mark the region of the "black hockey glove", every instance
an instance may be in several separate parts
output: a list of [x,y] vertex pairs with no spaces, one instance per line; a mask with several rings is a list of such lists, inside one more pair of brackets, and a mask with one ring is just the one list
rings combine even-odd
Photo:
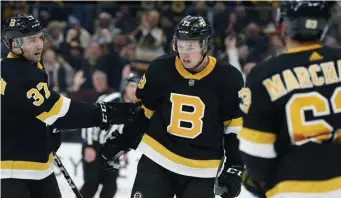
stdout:
[[136,115],[138,115],[140,111],[143,111],[140,105],[139,104],[129,103],[124,103],[109,102],[105,103],[97,103],[100,108],[102,112],[102,119],[101,123],[99,127],[103,130],[108,130],[111,125],[114,124],[124,124],[132,122],[136,119]]
[[241,180],[242,174],[244,170],[244,167],[240,165],[225,165],[223,170],[218,178],[218,180],[219,186],[220,186],[226,189],[220,196],[223,198],[232,198],[236,197],[240,194],[241,188]]
[[147,132],[149,125],[149,119],[145,117],[143,110],[138,112],[137,116],[135,121],[124,125],[123,131],[121,135],[118,131],[114,131],[104,144],[101,149],[101,154],[104,164],[104,168],[108,170],[112,167],[105,167],[109,164],[113,166],[117,167],[118,160],[123,153],[128,151],[131,149],[136,149],[136,148],[141,140],[144,133]]
[[247,190],[256,196],[260,198],[266,198],[266,194],[265,196],[266,190],[265,185],[258,182],[254,180],[248,175],[247,171],[244,171],[243,175],[242,176],[242,183]]
[[116,130],[114,131],[113,131],[100,150],[100,156],[101,154],[100,160],[101,168],[108,171],[115,171],[119,169],[119,159],[121,155],[125,152],[130,150],[128,147],[124,146],[124,142],[122,142],[122,135]]

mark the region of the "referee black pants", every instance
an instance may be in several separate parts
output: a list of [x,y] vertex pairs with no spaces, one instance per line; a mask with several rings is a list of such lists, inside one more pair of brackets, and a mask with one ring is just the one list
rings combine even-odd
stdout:
[[94,162],[90,162],[90,163],[83,160],[84,182],[84,183],[80,191],[84,198],[93,198],[97,191],[100,184],[104,185],[103,186],[99,197],[102,198],[113,198],[116,193],[117,189],[117,185],[116,181],[118,176],[118,172],[104,171],[100,166],[100,162],[98,154]]

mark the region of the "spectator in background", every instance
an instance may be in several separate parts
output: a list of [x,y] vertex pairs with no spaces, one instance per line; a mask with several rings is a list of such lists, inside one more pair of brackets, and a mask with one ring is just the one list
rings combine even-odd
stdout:
[[9,1],[7,2],[1,2],[1,13],[2,17],[1,18],[2,22],[3,22],[13,15],[21,13],[27,13],[29,9],[29,7],[26,1]]
[[243,32],[244,28],[250,23],[250,20],[246,12],[246,9],[244,5],[237,5],[234,12],[236,17],[234,21],[238,22],[234,24],[234,30],[236,33],[240,33]]
[[165,39],[163,30],[158,27],[160,14],[155,10],[151,10],[141,17],[141,23],[135,31],[131,35],[135,40],[137,45],[136,48],[136,59],[143,61],[150,61],[164,54],[165,52],[163,48],[163,43]]
[[59,56],[57,59],[55,52],[51,49],[47,49],[44,53],[42,58],[45,70],[48,76],[48,80],[49,80],[48,84],[50,88],[57,92],[68,92],[70,87],[72,86],[72,81],[74,72],[73,69]]
[[[213,17],[213,22],[214,36],[213,34],[214,40],[214,48],[213,52],[215,56],[219,56],[224,50],[224,39],[226,35],[231,33],[232,32],[234,31],[230,31],[233,29],[232,26],[227,28],[225,24],[227,24],[228,20],[227,20],[229,16],[225,8],[225,3],[223,2],[216,2],[215,7],[216,12],[214,12]],[[225,29],[229,29],[227,31],[227,34],[225,34]]]
[[92,4],[94,3],[84,3],[80,1],[81,2],[74,2],[72,6],[73,9],[72,12],[74,15],[79,21],[80,25],[86,29],[87,31],[91,32],[94,24],[93,17],[94,19],[94,15],[95,5]]
[[86,49],[83,56],[81,64],[81,69],[77,71],[76,76],[81,76],[85,80],[84,81],[76,91],[81,90],[93,89],[93,85],[92,76],[95,70],[101,69],[102,64],[101,59],[101,52],[99,44],[95,42],[91,42],[87,48]]
[[119,90],[122,77],[121,73],[125,66],[126,66],[122,61],[122,59],[116,51],[114,47],[113,39],[108,29],[103,29],[102,32],[104,40],[104,44],[102,44],[102,46],[105,52],[102,59],[101,60],[102,64],[101,65],[101,69],[107,74],[109,86],[116,90]]
[[64,22],[54,21],[50,21],[47,27],[47,29],[49,33],[51,45],[54,50],[58,52],[61,52],[62,44],[65,42],[63,33],[65,28],[68,25]]
[[[138,24],[138,21],[136,17],[132,16],[130,9],[128,5],[121,5],[120,7],[120,11],[117,15],[116,27],[121,30],[123,34],[128,34],[134,31],[136,28]],[[114,34],[113,37],[115,36]]]
[[[120,33],[122,31],[114,25],[114,22],[111,15],[110,14],[106,12],[102,12],[99,16],[95,26],[95,33],[92,38],[92,40],[97,42],[101,44],[107,44],[108,39],[105,38],[106,35],[104,35],[103,30],[107,30],[112,38],[116,36],[116,34]],[[111,40],[110,41],[111,43]]]
[[90,89],[80,90],[81,85],[85,82],[85,80],[84,76],[81,72],[75,74],[73,82],[73,86],[71,94],[71,98],[76,100],[80,100],[94,103],[100,95],[106,94],[113,93],[115,90],[109,87],[108,82],[107,76],[104,71],[99,70],[97,70],[93,72],[92,76],[92,80],[93,88]]
[[269,23],[267,27],[264,29],[264,33],[269,37],[269,46],[268,48],[265,56],[267,55],[270,57],[277,56],[282,53],[283,53],[284,49],[285,48],[284,43],[281,38],[280,32],[276,30],[275,25],[274,25],[271,23]]
[[[237,39],[236,35],[231,35],[227,37],[226,37],[224,41],[226,46],[225,51],[224,53],[220,55],[219,60],[223,62],[226,62],[237,68],[242,74],[243,72],[243,67],[248,56],[248,47],[245,45],[243,45],[238,48],[237,47]],[[245,78],[245,75],[242,76]]]
[[91,41],[91,36],[89,32],[84,28],[80,25],[80,21],[75,17],[71,15],[68,18],[68,22],[70,26],[69,32],[70,30],[74,30],[76,31],[76,35],[72,38],[77,38],[77,39],[79,42],[81,47],[84,49],[88,46]]
[[263,34],[262,33],[261,28],[255,23],[251,22],[246,28],[246,43],[249,49],[250,55],[249,59],[251,60],[248,62],[255,62],[257,63],[263,60],[267,57],[268,57],[268,54],[266,54],[268,47],[269,39]]
[[129,57],[129,54],[124,54],[126,53],[130,53],[127,51],[129,47],[129,37],[123,34],[117,34],[114,38],[113,45],[114,43],[114,49],[119,55],[124,66],[122,70],[122,79],[124,79],[128,77],[128,76],[131,72],[131,58],[133,57]]
[[160,15],[161,16],[160,23],[162,29],[163,29],[165,36],[166,42],[165,40],[164,48],[165,52],[168,52],[172,50],[172,46],[173,32],[175,25],[179,23],[182,19],[185,14],[186,8],[186,4],[188,4],[192,2],[180,1],[165,1],[163,7],[162,6],[162,11]]
[[195,16],[201,16],[205,18],[208,18],[208,13],[207,6],[205,1],[195,1],[194,4],[194,6],[189,8],[188,13],[188,15]]
[[77,34],[76,30],[72,29],[70,29],[67,34],[67,38],[62,53],[65,59],[71,66],[73,68],[77,71],[81,69],[82,68],[83,60],[83,49],[80,45],[77,39],[70,40],[73,36]]

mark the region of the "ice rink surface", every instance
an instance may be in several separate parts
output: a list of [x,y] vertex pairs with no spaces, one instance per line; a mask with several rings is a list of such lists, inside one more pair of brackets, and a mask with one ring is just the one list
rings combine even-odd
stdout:
[[[80,188],[83,183],[83,170],[81,160],[81,144],[63,143],[59,150],[57,154],[61,159],[65,167],[77,186]],[[128,164],[122,163],[121,166],[119,177],[117,181],[118,187],[118,191],[114,198],[129,198],[130,196],[131,190],[136,172],[136,166],[139,158],[141,154],[136,151],[130,151],[127,156]],[[58,167],[55,167],[55,171],[61,192],[63,198],[76,198],[72,190],[59,170]],[[254,196],[250,195],[247,191],[243,189],[239,197],[240,198],[253,198]],[[99,198],[98,192],[94,198]]]

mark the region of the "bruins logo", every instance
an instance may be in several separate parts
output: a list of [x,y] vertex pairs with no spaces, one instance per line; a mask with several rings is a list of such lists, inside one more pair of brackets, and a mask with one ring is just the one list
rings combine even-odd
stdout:
[[138,191],[134,193],[133,198],[142,198],[142,193]]

